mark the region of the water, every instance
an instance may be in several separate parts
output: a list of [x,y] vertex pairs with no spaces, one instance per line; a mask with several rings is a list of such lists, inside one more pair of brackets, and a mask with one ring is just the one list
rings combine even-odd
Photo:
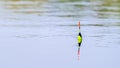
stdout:
[[[118,68],[120,67],[119,62],[120,64],[120,58],[119,60],[120,54],[120,45],[119,47],[120,41],[120,30],[120,4],[119,6],[120,1],[118,0],[106,0],[102,1],[98,0],[73,0],[75,1],[69,0],[25,0],[27,1],[19,0],[0,0],[0,54],[0,68],[41,68],[39,67],[48,68],[81,68],[79,67],[88,68],[88,67],[95,68],[114,68],[112,67]],[[77,57],[77,37],[78,31],[77,22],[80,21],[81,23],[81,32],[83,36],[83,43],[82,43],[80,59],[78,62]]]

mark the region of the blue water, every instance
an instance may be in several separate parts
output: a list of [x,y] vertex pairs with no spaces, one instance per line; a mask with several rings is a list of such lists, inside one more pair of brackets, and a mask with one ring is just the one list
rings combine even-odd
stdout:
[[[81,68],[79,67],[86,68],[120,68],[120,64],[119,66],[120,61],[119,56],[120,58],[120,45],[119,47],[120,41],[120,30],[120,12],[119,14],[120,9],[119,0],[102,1],[98,0],[73,0],[75,1],[69,0],[29,0],[25,1],[19,0],[13,1],[15,0],[1,0],[0,3],[0,57],[0,68]],[[81,23],[81,32],[83,37],[83,41],[81,47],[80,60],[78,60],[77,49],[77,42],[78,28],[77,24],[79,20]]]

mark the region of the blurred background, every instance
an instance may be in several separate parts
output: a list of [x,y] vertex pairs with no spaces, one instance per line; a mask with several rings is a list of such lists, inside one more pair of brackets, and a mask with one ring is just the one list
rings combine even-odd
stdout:
[[[0,14],[1,24],[4,24],[1,22],[6,21],[8,22],[6,23],[13,21],[17,21],[21,22],[19,21],[23,20],[27,21],[30,23],[42,24],[40,23],[49,24],[55,24],[55,23],[52,22],[56,22],[56,24],[71,24],[76,24],[76,20],[77,21],[83,21],[85,22],[81,24],[99,24],[103,25],[106,24],[113,25],[111,24],[118,25],[119,27],[120,9],[119,0],[101,0],[103,1],[95,0],[0,0],[0,9],[1,13]],[[31,21],[33,21],[33,22],[29,22]],[[74,21],[75,23],[73,23]]]

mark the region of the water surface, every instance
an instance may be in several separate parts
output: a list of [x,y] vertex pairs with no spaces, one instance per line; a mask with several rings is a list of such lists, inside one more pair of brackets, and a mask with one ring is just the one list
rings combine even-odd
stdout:
[[[93,68],[119,68],[120,66],[118,63],[120,62],[119,58],[120,56],[119,50],[120,46],[119,47],[120,41],[120,9],[119,0],[87,0],[34,0],[0,0],[0,52],[1,56],[0,57],[0,64],[1,68],[22,68],[36,68],[40,67],[49,68],[60,68],[58,67],[64,68],[73,67],[77,68],[81,67],[86,68],[90,67]],[[81,20],[81,32],[83,36],[83,41],[81,49],[81,58],[80,63],[77,59],[77,37],[78,31],[77,22]],[[48,66],[45,65],[48,64]]]

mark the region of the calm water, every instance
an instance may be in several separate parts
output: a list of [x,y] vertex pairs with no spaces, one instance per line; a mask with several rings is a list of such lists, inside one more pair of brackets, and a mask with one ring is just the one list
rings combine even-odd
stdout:
[[[45,49],[46,44],[45,43],[51,39],[56,38],[56,40],[51,40],[49,44],[52,44],[54,48],[50,48],[52,49],[55,48],[53,43],[56,42],[61,41],[60,43],[63,45],[67,44],[68,45],[69,44],[70,48],[73,48],[75,45],[77,48],[77,39],[76,39],[78,32],[77,22],[81,20],[81,30],[83,37],[83,42],[82,47],[83,45],[83,50],[84,52],[84,48],[88,48],[90,50],[89,48],[99,48],[98,50],[95,50],[97,53],[99,49],[100,49],[107,48],[104,51],[107,49],[111,51],[111,50],[115,50],[116,53],[108,56],[105,54],[110,52],[103,52],[106,58],[112,55],[114,57],[109,58],[102,66],[104,66],[102,68],[108,67],[110,68],[113,63],[113,67],[118,68],[120,67],[118,64],[118,58],[120,53],[118,52],[120,47],[120,19],[120,1],[118,0],[0,0],[0,44],[1,52],[0,52],[2,56],[1,57],[0,63],[1,67],[5,68],[9,68],[2,65],[10,65],[13,63],[18,61],[14,61],[10,64],[9,63],[9,62],[13,61],[9,58],[5,60],[4,60],[8,55],[5,55],[8,54],[11,59],[14,55],[15,54],[10,54],[15,51],[18,52],[19,48],[23,50],[23,52],[20,52],[21,50],[19,52],[22,56],[25,51],[25,55],[27,53],[26,58],[30,55],[31,50],[33,48],[32,56],[38,54],[33,52],[38,52],[39,54],[39,49],[44,44],[45,46],[41,48]],[[109,62],[108,60],[116,57],[116,59],[111,65],[105,63]],[[28,63],[29,62],[30,62],[28,58],[25,62],[29,65],[34,63]],[[64,41],[68,42],[70,42],[68,44],[64,42]],[[38,58],[40,57],[33,56],[31,58],[35,57]],[[13,48],[12,51],[8,48]],[[23,68],[24,68],[25,65],[23,63],[23,67],[21,66]],[[45,61],[46,60],[38,59],[39,60]],[[27,47],[31,48],[27,50]],[[7,52],[8,49],[11,52]],[[43,65],[45,65],[45,62],[43,62]],[[36,58],[37,63],[39,63]],[[38,67],[39,64],[35,66]],[[17,64],[16,66],[20,64],[15,63]],[[38,47],[37,45],[41,45]],[[62,47],[60,48],[64,48],[64,46]],[[40,51],[44,51],[46,50],[42,50]],[[72,64],[71,62],[68,64]],[[75,63],[73,63],[74,67]],[[13,68],[15,67],[9,66]],[[97,67],[93,67],[91,68],[95,68]],[[52,60],[47,59],[50,61]],[[84,66],[81,67],[85,68]],[[35,46],[32,45],[36,44],[35,45]],[[16,50],[13,49],[17,48],[16,49]],[[70,51],[69,48],[68,51]],[[2,54],[5,53],[7,53],[6,54]],[[35,49],[38,48],[37,50]],[[26,52],[29,51],[30,51],[30,52]],[[65,66],[68,67],[70,66]]]
[[[73,0],[75,1],[69,0],[29,0],[25,1],[19,0],[0,0],[0,12],[1,10],[0,17],[0,28],[6,28],[10,29],[14,28],[15,30],[12,34],[14,34],[10,37],[14,37],[14,36],[19,38],[26,37],[26,38],[33,37],[43,37],[56,35],[57,37],[58,35],[65,36],[70,36],[75,37],[77,32],[77,27],[76,25],[78,21],[81,21],[82,27],[81,25],[82,29],[81,30],[86,39],[87,38],[92,39],[101,45],[103,43],[99,43],[99,41],[105,43],[103,44],[107,44],[105,46],[110,46],[116,45],[118,48],[119,44],[120,36],[119,37],[120,31],[120,9],[119,0],[113,0],[107,1],[109,0],[104,1],[94,0]],[[4,34],[3,35],[1,34],[2,37],[6,37],[6,33],[0,32]],[[14,32],[21,32],[17,34],[14,33]],[[38,30],[35,29],[39,29],[39,33]],[[28,31],[27,33],[24,31]],[[9,31],[8,29],[7,33]]]

